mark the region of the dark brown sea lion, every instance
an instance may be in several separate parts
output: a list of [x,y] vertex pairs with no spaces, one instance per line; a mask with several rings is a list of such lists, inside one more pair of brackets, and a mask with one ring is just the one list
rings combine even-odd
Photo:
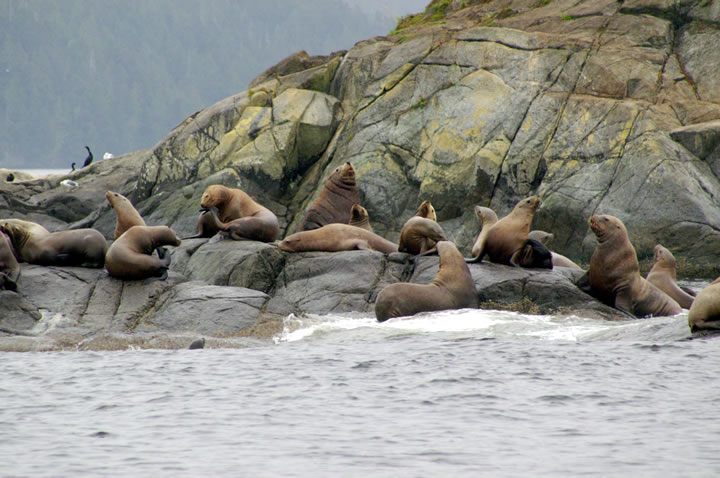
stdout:
[[695,297],[689,294],[679,287],[677,283],[676,273],[677,263],[672,253],[667,249],[658,243],[654,249],[655,263],[648,273],[646,279],[674,299],[683,309],[689,309],[694,301]]
[[586,274],[587,285],[591,294],[607,304],[636,317],[676,315],[682,311],[679,304],[665,293],[640,275],[636,252],[630,241],[624,224],[617,217],[606,215],[594,215],[589,218],[590,227],[599,241],[592,255],[589,268]]
[[712,331],[720,331],[720,277],[713,281],[710,285],[700,291],[695,298],[688,312],[688,323],[692,333],[705,330]]
[[537,240],[528,238],[524,242],[521,248],[514,252],[510,259],[510,264],[517,267],[530,268],[540,268],[553,269],[552,253],[546,246]]
[[364,229],[346,224],[332,223],[313,230],[297,232],[287,237],[279,243],[278,247],[283,250],[291,252],[318,251],[334,252],[360,249],[365,250],[375,250],[387,254],[398,251],[397,245],[375,234]]
[[39,224],[17,219],[0,220],[0,231],[8,235],[20,261],[30,263],[42,265],[77,266],[98,268],[103,266],[105,254],[107,250],[107,243],[103,235],[97,230],[88,228],[55,232],[51,233]]
[[145,226],[146,224],[144,220],[129,200],[124,196],[118,193],[111,191],[106,191],[106,198],[116,213],[117,219],[114,237],[116,239],[120,237],[125,231],[131,227],[136,225]]
[[374,232],[369,219],[369,214],[365,208],[358,204],[353,204],[351,211],[351,216],[350,220],[347,224],[362,228],[371,232]]
[[17,281],[20,275],[20,267],[18,262],[12,245],[9,237],[4,233],[0,232],[0,290],[4,289],[13,291],[17,291]]
[[353,205],[360,202],[360,194],[356,184],[355,171],[350,162],[346,162],[343,166],[336,168],[326,181],[320,194],[309,207],[304,218],[295,229],[295,232],[316,229],[325,225],[333,223],[349,224],[350,212]]
[[[151,278],[167,279],[167,270],[170,264],[170,255],[163,246],[167,245],[178,246],[182,243],[172,229],[166,226],[134,226],[129,229],[119,238],[115,240],[107,252],[105,260],[105,266],[111,276],[123,280],[139,280]],[[159,251],[157,258],[151,255],[155,250]]]
[[454,243],[447,241],[439,241],[437,245],[439,260],[439,270],[431,283],[426,285],[406,283],[397,283],[387,286],[378,294],[375,305],[375,313],[377,320],[381,322],[393,317],[410,316],[420,312],[453,309],[478,307],[478,298],[474,282],[468,267]]
[[469,262],[480,262],[486,254],[490,261],[496,263],[510,265],[510,259],[515,251],[521,248],[530,231],[530,227],[535,213],[540,204],[539,196],[532,196],[520,201],[509,214],[491,225],[486,235],[483,234],[485,225],[480,235],[485,237],[483,242],[479,236],[476,242],[478,255],[473,257]]
[[219,231],[226,233],[228,237],[238,240],[245,239],[267,242],[275,241],[280,233],[279,223],[277,217],[272,211],[253,200],[250,196],[240,189],[230,188],[220,185],[212,185],[206,188],[201,200],[201,207],[205,209],[216,208],[219,221],[215,221],[214,212],[208,217],[208,211],[202,213],[198,222],[198,234],[187,238],[206,237],[211,237]]
[[475,206],[474,211],[475,215],[481,220],[482,228],[471,250],[472,259],[468,259],[468,262],[473,262],[481,260],[480,254],[484,249],[488,233],[493,225],[498,222],[498,218],[495,212],[490,208],[479,206]]

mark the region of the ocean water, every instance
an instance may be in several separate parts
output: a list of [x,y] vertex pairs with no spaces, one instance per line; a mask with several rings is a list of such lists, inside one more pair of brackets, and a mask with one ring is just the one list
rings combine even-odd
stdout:
[[720,406],[720,339],[688,339],[687,315],[622,322],[606,322],[567,316],[535,316],[484,310],[463,310],[427,314],[380,323],[365,315],[287,317],[284,331],[269,342],[236,340],[244,348],[189,350],[135,350],[108,352],[0,353],[0,476],[214,476],[291,477],[606,476],[655,477],[720,476]]

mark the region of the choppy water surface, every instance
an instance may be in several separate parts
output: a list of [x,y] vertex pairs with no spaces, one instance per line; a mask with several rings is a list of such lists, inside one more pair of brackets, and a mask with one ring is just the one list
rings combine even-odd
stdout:
[[720,339],[684,340],[688,334],[685,315],[620,323],[475,310],[440,313],[379,324],[366,316],[287,318],[287,330],[272,343],[240,349],[0,354],[0,460],[3,476],[640,476],[717,476],[720,472],[720,406]]

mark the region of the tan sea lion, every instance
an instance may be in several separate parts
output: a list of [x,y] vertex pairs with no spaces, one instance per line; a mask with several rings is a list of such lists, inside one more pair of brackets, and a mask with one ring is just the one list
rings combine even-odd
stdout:
[[318,251],[334,252],[360,249],[365,250],[375,250],[387,254],[398,251],[397,245],[375,234],[364,229],[346,224],[332,223],[313,230],[303,231],[292,234],[279,243],[278,247],[283,250],[291,252]]
[[350,217],[350,212],[353,205],[360,202],[360,194],[356,185],[355,170],[349,161],[342,166],[336,168],[326,181],[320,194],[309,207],[304,218],[295,229],[296,232],[315,229],[331,223],[337,223],[348,224]]
[[105,254],[107,250],[107,243],[103,235],[97,230],[88,228],[55,232],[51,233],[39,224],[18,219],[0,220],[0,231],[8,235],[20,261],[40,265],[77,266],[98,268],[103,266]]
[[514,252],[510,259],[510,264],[517,267],[553,269],[552,252],[542,243],[536,239],[527,238],[524,242],[521,248]]
[[371,232],[374,232],[369,219],[369,214],[365,208],[358,204],[354,204],[351,209],[351,216],[350,220],[347,224],[362,228]]
[[[211,185],[204,191],[201,201],[201,207],[205,209],[216,208],[218,217],[221,224],[219,230],[226,232],[232,239],[246,239],[267,242],[271,242],[277,239],[280,233],[278,218],[272,211],[253,200],[250,196],[240,189],[230,188],[220,185]],[[203,213],[199,219],[198,234],[187,238],[204,237],[211,237],[219,231],[214,228],[214,219]]]
[[435,252],[436,243],[440,241],[446,241],[447,238],[441,226],[433,220],[418,216],[412,216],[403,226],[400,236],[398,250],[400,252],[406,252],[415,255]]
[[[178,246],[182,243],[172,229],[166,226],[133,226],[120,237],[112,243],[105,257],[105,266],[110,276],[123,280],[138,280],[152,278],[166,279],[170,262],[170,255],[163,246],[167,245]],[[155,250],[159,251],[157,258],[151,255]]]
[[393,317],[410,316],[420,312],[464,308],[474,308],[478,306],[478,296],[472,276],[466,263],[454,243],[447,241],[439,241],[437,245],[439,260],[439,269],[431,284],[394,283],[386,287],[378,294],[375,304],[375,313],[377,320],[381,322]]
[[116,213],[117,217],[114,239],[116,239],[131,227],[136,225],[145,226],[146,224],[144,220],[129,200],[124,196],[118,193],[111,191],[106,191],[106,198]]
[[[491,225],[487,234],[483,235],[485,224],[476,243],[479,247],[474,248],[478,254],[468,261],[473,262],[480,262],[486,254],[490,261],[496,263],[510,265],[510,258],[515,251],[521,248],[530,231],[530,227],[535,212],[540,204],[539,196],[532,196],[520,201],[509,214]],[[482,210],[483,216],[486,211]]]
[[498,218],[495,212],[490,208],[479,206],[475,206],[474,211],[476,216],[481,220],[482,228],[472,248],[471,253],[473,259],[468,259],[468,262],[473,262],[481,260],[480,255],[484,248],[488,233],[493,225],[498,222]]
[[648,273],[646,279],[674,299],[682,308],[686,309],[690,308],[695,298],[680,288],[677,283],[676,273],[677,263],[672,253],[667,249],[658,243],[654,249],[655,263]]
[[20,275],[20,267],[18,262],[12,245],[9,237],[4,233],[0,232],[0,291],[1,289],[16,291],[17,289],[17,281]]
[[414,215],[415,216],[421,217],[435,221],[437,221],[437,217],[436,212],[434,208],[429,200],[424,200],[420,205],[416,211]]
[[625,226],[618,218],[608,215],[592,215],[589,219],[590,227],[599,241],[592,255],[589,268],[586,274],[587,283],[591,294],[607,304],[636,317],[676,315],[682,311],[679,304],[665,293],[640,275],[636,252],[629,239]]
[[692,333],[704,330],[720,330],[720,276],[698,293],[689,309],[688,316],[688,323]]
[[528,239],[533,239],[537,241],[546,246],[551,242],[554,237],[552,233],[540,230],[533,230],[528,233]]
[[[570,259],[563,255],[551,250],[553,266],[575,268],[581,270],[583,269]],[[539,230],[533,230],[528,233],[528,239],[534,239],[546,246],[554,239],[554,234]]]

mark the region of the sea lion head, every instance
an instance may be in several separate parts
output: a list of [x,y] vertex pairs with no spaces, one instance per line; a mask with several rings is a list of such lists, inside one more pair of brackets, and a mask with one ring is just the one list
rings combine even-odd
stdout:
[[110,205],[114,208],[117,203],[120,202],[130,202],[127,198],[120,194],[119,193],[108,190],[105,195],[107,200]]
[[532,230],[528,235],[528,239],[533,239],[543,244],[543,245],[547,245],[554,238],[553,234],[545,231],[539,230]]
[[437,217],[436,212],[434,208],[429,200],[424,200],[421,204],[414,215],[435,221],[437,221]]
[[675,259],[672,253],[667,249],[658,243],[654,248],[654,254],[655,262],[664,266],[669,267],[675,268],[677,264]]
[[4,220],[0,220],[0,233],[6,234],[15,250],[20,251],[33,234],[45,234],[49,233],[47,230],[38,224],[18,219],[6,219]]
[[522,211],[533,215],[540,205],[542,200],[537,196],[531,196],[524,199],[517,203],[513,211]]
[[345,184],[354,186],[356,181],[355,174],[355,170],[350,162],[346,162],[346,163],[339,167],[335,169],[328,179],[328,182],[339,182]]
[[205,190],[202,196],[201,201],[201,208],[207,209],[218,206],[222,201],[223,193],[226,188],[221,185],[209,185]]
[[478,206],[474,206],[474,212],[477,218],[481,220],[482,224],[485,225],[491,223],[497,222],[498,218],[496,213],[491,209],[486,207]]
[[600,242],[603,242],[612,238],[620,234],[628,234],[624,225],[617,217],[609,215],[592,215],[589,219],[589,223],[592,231]]
[[369,220],[369,216],[367,211],[364,207],[359,204],[354,204],[351,209],[351,218],[350,223],[356,223],[364,221],[365,219]]

